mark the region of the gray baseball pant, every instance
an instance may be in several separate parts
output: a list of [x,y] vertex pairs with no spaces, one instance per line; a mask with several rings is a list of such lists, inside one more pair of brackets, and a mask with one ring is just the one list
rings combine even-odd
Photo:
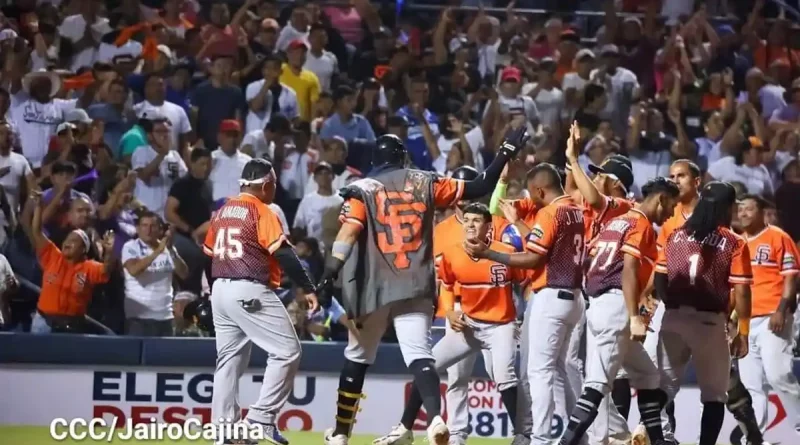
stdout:
[[[223,419],[239,420],[241,412],[238,401],[239,381],[248,364],[252,342],[268,353],[267,365],[258,399],[250,408],[246,418],[263,423],[275,423],[277,414],[287,401],[293,386],[301,355],[301,346],[290,318],[283,304],[271,289],[260,283],[242,280],[216,279],[213,285],[211,299],[216,337],[217,358],[212,401],[212,418],[216,421]],[[255,306],[246,309],[241,302],[254,299]]]

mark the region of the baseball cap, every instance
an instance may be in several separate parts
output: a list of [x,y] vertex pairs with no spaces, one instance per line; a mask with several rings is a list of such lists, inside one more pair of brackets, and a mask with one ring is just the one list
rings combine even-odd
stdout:
[[508,66],[503,69],[501,73],[501,82],[513,81],[514,82],[521,82],[521,71],[517,68],[512,66]]
[[594,52],[589,49],[584,48],[584,49],[579,50],[576,54],[575,59],[579,61],[585,58],[589,58],[594,59],[596,58]]
[[622,185],[626,194],[634,182],[632,169],[625,164],[617,160],[612,159],[608,159],[599,166],[593,165],[589,165],[590,172],[595,173],[605,174],[619,181]]
[[226,119],[221,122],[219,128],[219,132],[232,132],[241,133],[241,126],[239,122],[234,119]]
[[557,68],[557,63],[555,59],[551,57],[544,57],[540,59],[539,64],[539,69],[542,70],[551,71],[555,71]]
[[272,164],[267,160],[259,158],[255,158],[247,162],[243,169],[239,183],[241,185],[259,184],[264,183],[266,178],[273,169]]
[[617,45],[611,44],[607,44],[602,46],[600,52],[602,56],[618,56],[619,54],[619,49]]
[[59,124],[56,129],[56,135],[60,134],[68,129],[76,130],[74,129],[78,128],[73,124],[69,122],[64,122],[60,124]]
[[78,108],[65,112],[65,121],[72,123],[84,123],[89,124],[94,121],[89,117],[87,112],[82,109]]
[[632,170],[632,164],[630,158],[624,155],[620,154],[612,154],[607,157],[607,159],[622,163]]
[[700,198],[706,201],[734,204],[736,200],[736,190],[729,182],[719,181],[711,181],[702,188],[700,194]]
[[333,173],[333,169],[332,166],[328,162],[322,161],[318,163],[313,172],[315,174],[323,170],[328,170]]
[[305,50],[307,49],[307,46],[305,42],[301,39],[295,39],[290,42],[286,50],[290,50],[297,49],[301,48]]
[[261,23],[261,29],[264,30],[276,30],[280,29],[280,27],[278,23],[275,19],[271,18],[265,18]]
[[731,35],[735,34],[735,30],[734,29],[731,25],[726,24],[722,24],[717,26],[716,30],[717,34],[721,37],[723,37],[727,35]]

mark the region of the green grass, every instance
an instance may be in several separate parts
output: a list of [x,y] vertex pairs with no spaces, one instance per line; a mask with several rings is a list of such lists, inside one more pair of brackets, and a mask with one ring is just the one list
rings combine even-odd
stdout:
[[[20,426],[0,426],[0,443],[7,445],[35,445],[93,443],[89,438],[80,442],[71,440],[59,441],[50,438],[48,427]],[[322,445],[322,433],[308,432],[297,432],[289,431],[284,433],[292,445]],[[498,445],[502,443],[508,443],[509,439],[488,439],[470,437],[468,444],[473,445]],[[148,441],[149,444],[169,444],[176,445],[199,444],[207,444],[211,442],[202,440],[192,441],[187,440],[179,441],[173,441],[166,439],[162,441]],[[376,436],[368,435],[357,435],[350,439],[350,445],[369,445]],[[133,440],[125,442],[115,439],[111,444],[138,443]],[[424,438],[418,436],[416,443],[420,444],[427,443]],[[267,444],[263,440],[261,444]]]

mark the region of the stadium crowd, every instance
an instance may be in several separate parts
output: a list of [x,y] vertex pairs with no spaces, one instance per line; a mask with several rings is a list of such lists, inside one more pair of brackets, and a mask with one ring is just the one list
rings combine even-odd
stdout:
[[[3,6],[0,21],[0,225],[2,285],[1,322],[5,329],[41,333],[73,330],[79,318],[82,331],[152,336],[205,335],[195,326],[193,312],[208,290],[208,259],[200,247],[216,208],[238,192],[242,168],[253,156],[269,159],[276,167],[280,185],[273,205],[312,278],[318,280],[338,227],[342,199],[336,190],[369,172],[371,147],[377,136],[389,133],[402,137],[415,167],[448,175],[461,166],[488,167],[509,126],[523,124],[534,135],[520,160],[505,174],[505,200],[526,195],[525,170],[540,162],[566,166],[565,143],[571,122],[577,120],[581,133],[579,163],[586,170],[620,154],[605,171],[634,200],[651,177],[668,176],[672,161],[688,158],[700,166],[704,180],[730,181],[741,192],[768,200],[767,219],[800,241],[800,46],[796,45],[798,32],[784,10],[763,1],[720,2],[639,0],[554,2],[546,0],[447,1],[434,12],[396,11],[393,4],[356,0],[341,2],[250,0],[244,2],[179,0],[14,0]],[[309,315],[288,281],[281,291],[302,339],[346,339],[338,302]],[[605,12],[593,20],[564,10],[578,7]],[[516,8],[548,8],[557,12],[542,15],[518,12]]]

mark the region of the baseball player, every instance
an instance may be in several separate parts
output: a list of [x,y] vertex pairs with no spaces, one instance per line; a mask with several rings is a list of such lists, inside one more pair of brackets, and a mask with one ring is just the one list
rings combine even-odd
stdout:
[[[619,155],[611,155],[599,166],[590,165],[589,170],[596,175],[592,181],[581,167],[578,158],[577,139],[573,142],[572,137],[579,138],[580,132],[575,121],[570,131],[571,136],[567,143],[566,188],[577,202],[584,207],[585,244],[588,251],[601,228],[612,219],[625,214],[633,207],[633,203],[627,196],[634,179],[629,158]],[[627,422],[622,422],[618,425],[609,425],[605,423],[606,418],[627,419],[631,400],[630,386],[624,368],[620,368],[620,376],[614,381],[611,394],[613,398],[603,398],[599,410],[599,414],[588,434],[594,443],[604,443],[611,433],[612,437],[627,440]],[[611,411],[615,410],[622,415],[617,416]],[[584,263],[585,265],[590,255],[586,255]],[[610,402],[614,403],[613,409]]]
[[749,354],[738,363],[741,380],[751,395],[759,429],[765,432],[767,425],[767,384],[780,394],[789,419],[797,430],[800,411],[800,387],[792,371],[793,316],[797,295],[798,253],[797,248],[790,236],[778,227],[765,224],[764,213],[766,202],[761,197],[750,195],[741,199],[738,211],[739,220],[751,255],[751,264],[753,271],[752,300],[752,312]]
[[[739,359],[747,354],[750,310],[750,285],[752,278],[749,250],[746,241],[728,229],[736,203],[735,191],[731,184],[713,181],[705,185],[695,208],[683,226],[673,232],[658,257],[654,282],[657,297],[665,303],[665,309],[658,344],[658,362],[661,367],[661,386],[666,393],[660,404],[673,399],[678,390],[689,359],[693,360],[703,404],[699,445],[715,445],[724,419],[724,406],[729,385],[731,355]],[[739,317],[739,332],[728,349],[727,327],[730,299],[729,282],[732,286],[736,310]]]
[[[662,224],[672,213],[678,198],[678,187],[666,178],[654,178],[641,189],[645,199],[641,204],[603,226],[592,247],[590,268],[587,274],[585,291],[591,300],[587,314],[587,372],[583,392],[572,413],[565,434],[561,437],[560,445],[577,445],[596,417],[602,400],[608,396],[620,367],[625,367],[634,387],[638,389],[638,402],[644,424],[652,441],[657,445],[664,443],[660,419],[659,371],[640,343],[645,337],[646,323],[639,311],[640,292],[650,278],[657,254],[653,224]],[[610,410],[608,414],[618,415],[620,423],[625,424],[624,420],[616,410]]]
[[262,428],[266,439],[274,444],[287,445],[288,441],[282,436],[275,423],[277,414],[286,402],[292,389],[301,354],[301,347],[286,309],[273,290],[280,285],[282,270],[301,288],[312,311],[318,307],[315,288],[288,241],[278,218],[269,208],[275,194],[276,178],[272,165],[264,159],[253,159],[244,166],[240,179],[241,193],[227,201],[217,212],[212,220],[203,245],[204,252],[211,257],[211,270],[214,280],[211,296],[217,355],[212,402],[212,418],[238,420],[241,412],[238,405],[239,379],[248,365],[252,342],[269,354],[268,363],[259,397],[249,410],[246,421]]
[[401,139],[393,135],[384,135],[378,139],[373,156],[373,170],[367,178],[353,182],[341,191],[345,198],[341,218],[343,225],[333,245],[320,286],[327,288],[343,268],[344,306],[354,321],[345,353],[346,360],[340,378],[336,427],[325,432],[325,445],[347,445],[354,421],[367,369],[374,360],[380,340],[389,322],[394,325],[405,362],[411,371],[428,416],[428,438],[432,444],[443,445],[449,441],[449,431],[440,415],[439,379],[428,338],[436,289],[433,268],[433,221],[435,209],[451,206],[462,199],[472,199],[488,194],[506,164],[527,142],[528,136],[524,128],[510,130],[491,165],[476,180],[468,181],[438,177],[431,173],[404,168],[407,153]]
[[[553,389],[555,404],[554,412],[565,418],[572,409],[582,386],[583,369],[580,351],[585,321],[582,314],[581,319],[569,335],[566,363],[566,378],[560,373],[556,374]],[[501,214],[518,229],[521,235],[525,237],[529,235],[534,224],[536,215],[541,206],[529,198],[510,201],[504,200],[508,185],[506,180],[507,170],[504,170],[491,198],[490,209],[494,215]],[[518,404],[515,436],[512,445],[529,445],[532,432],[533,421],[530,415],[532,403],[527,369],[528,359],[528,348],[520,348],[520,364],[518,392]],[[528,330],[528,321],[524,318],[521,331],[521,338],[526,338]],[[528,181],[528,195],[532,196],[536,191]],[[568,386],[572,391],[565,391]]]
[[[582,279],[583,238],[584,226],[582,211],[564,191],[559,173],[553,165],[544,163],[536,166],[528,173],[528,188],[533,202],[541,209],[537,212],[532,229],[527,239],[526,252],[510,254],[491,250],[482,240],[467,240],[465,244],[468,253],[479,258],[487,258],[508,266],[534,269],[531,286],[534,296],[530,298],[526,312],[527,333],[523,332],[521,340],[523,350],[528,348],[527,367],[528,381],[532,403],[530,407],[532,423],[531,443],[538,445],[551,443],[551,425],[554,409],[554,385],[557,374],[567,382],[566,363],[570,333],[580,321],[584,311],[584,302],[579,293]],[[565,385],[565,400],[574,402],[576,397],[570,385]]]
[[[478,354],[474,352],[447,370],[448,382],[446,397],[448,412],[447,424],[451,434],[450,444],[458,445],[466,442],[469,429],[468,387]],[[437,276],[439,272],[438,264],[440,256],[445,246],[454,245],[461,246],[464,240],[463,219],[463,208],[471,202],[463,200],[456,204],[454,214],[437,224],[434,230],[434,256],[437,266]],[[489,236],[492,240],[499,241],[514,246],[517,251],[522,251],[523,242],[520,232],[516,227],[503,217],[493,215]],[[477,178],[479,174],[473,167],[464,166],[454,170],[452,178],[468,181]],[[411,435],[398,426],[387,435],[373,441],[375,445],[393,443],[394,438]],[[492,363],[491,353],[490,349],[480,349],[485,364]],[[438,304],[436,317],[447,319],[443,306]]]
[[[510,269],[506,266],[486,259],[475,260],[465,252],[462,244],[448,243],[437,257],[437,268],[442,284],[439,297],[439,304],[449,322],[445,337],[434,346],[433,351],[437,372],[446,371],[450,373],[458,368],[454,365],[483,350],[491,350],[486,363],[487,374],[497,383],[503,403],[507,408],[513,424],[516,418],[517,396],[517,379],[515,371],[516,348],[515,327],[516,312],[512,290],[513,283],[525,284],[529,272],[522,269]],[[487,207],[479,203],[471,203],[463,209],[462,238],[487,240],[493,248],[503,252],[515,252],[514,247],[492,239],[492,217]],[[389,435],[377,440],[373,443],[409,444],[413,442],[411,427],[423,402],[414,388],[410,399],[406,405],[401,424],[393,428]],[[466,441],[466,429],[461,437],[451,436],[451,443]]]

